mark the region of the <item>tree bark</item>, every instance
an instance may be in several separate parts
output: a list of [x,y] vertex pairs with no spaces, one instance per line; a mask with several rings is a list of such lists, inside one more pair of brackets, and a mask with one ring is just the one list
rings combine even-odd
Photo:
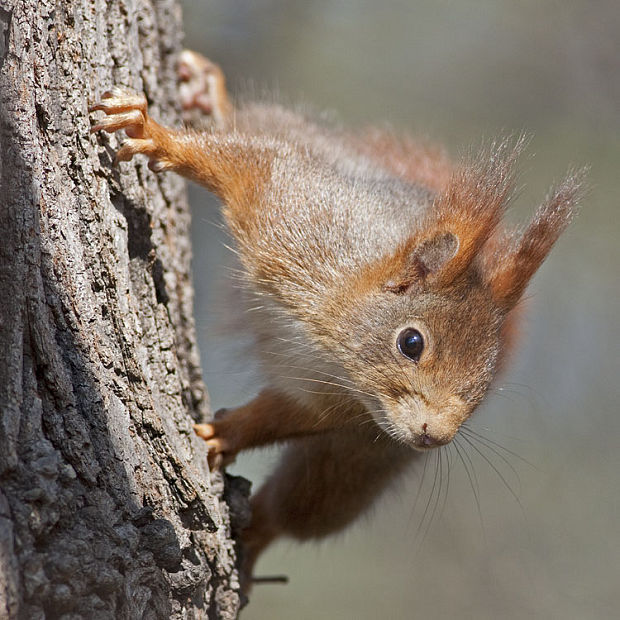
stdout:
[[208,472],[205,447],[193,434],[191,423],[210,414],[195,342],[190,270],[189,217],[183,181],[171,175],[154,176],[144,160],[112,166],[117,137],[89,134],[90,122],[87,109],[111,84],[123,84],[146,93],[154,116],[169,124],[179,123],[174,62],[181,38],[181,11],[173,0],[62,0],[0,0],[0,597],[0,618],[236,618],[240,601],[232,535],[247,515],[244,481],[229,481]]

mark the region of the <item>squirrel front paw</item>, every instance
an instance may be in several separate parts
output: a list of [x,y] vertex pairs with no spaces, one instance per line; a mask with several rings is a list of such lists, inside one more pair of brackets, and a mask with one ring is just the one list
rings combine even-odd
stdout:
[[[145,95],[122,86],[115,86],[101,96],[101,101],[89,107],[89,112],[102,111],[107,115],[91,128],[90,132],[93,133],[101,130],[111,133],[124,129],[128,137],[117,152],[115,158],[115,164],[120,161],[130,161],[135,154],[146,154],[149,158],[149,168],[157,173],[170,167],[170,163],[164,157],[160,142],[166,131],[149,118],[147,108],[147,101]],[[155,127],[163,131],[158,132],[154,131]]]
[[179,57],[177,72],[179,80],[179,97],[182,108],[187,112],[185,120],[191,123],[195,120],[190,113],[197,110],[203,114],[211,116],[218,127],[222,127],[230,115],[231,109],[226,90],[224,74],[219,66],[198,53],[188,50],[184,50]]
[[[224,429],[216,418],[212,423],[198,424],[193,425],[194,430],[198,436],[205,440],[208,448],[208,461],[210,469],[218,469],[231,463],[235,460],[237,451],[234,449],[232,441],[226,439],[223,435]],[[215,415],[217,419],[219,413],[218,411]]]

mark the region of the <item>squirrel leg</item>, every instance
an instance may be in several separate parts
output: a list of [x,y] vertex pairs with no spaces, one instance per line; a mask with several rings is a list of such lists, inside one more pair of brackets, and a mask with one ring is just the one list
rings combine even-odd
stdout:
[[149,157],[149,167],[156,172],[170,170],[197,182],[219,195],[233,209],[240,208],[244,214],[247,206],[252,204],[257,192],[269,178],[273,151],[249,136],[235,133],[225,134],[210,131],[172,130],[159,125],[148,114],[146,97],[125,87],[116,86],[103,94],[100,102],[90,107],[90,111],[102,111],[107,115],[91,128],[91,133],[101,130],[111,133],[124,129],[129,137],[116,154],[116,161],[130,161],[135,154],[143,154]]
[[258,556],[273,540],[282,536],[289,536],[303,541],[323,537],[337,532],[352,522],[364,512],[418,453],[398,444],[382,434],[377,438],[379,430],[361,427],[356,432],[349,429],[327,433],[319,437],[309,437],[296,441],[286,450],[278,467],[251,500],[252,518],[250,525],[242,534],[242,588],[249,591],[254,565]]
[[179,56],[177,71],[179,82],[179,98],[183,110],[187,112],[183,119],[191,124],[195,121],[195,116],[190,113],[197,110],[203,114],[211,117],[218,128],[224,128],[232,116],[233,107],[229,99],[226,87],[224,74],[219,66],[200,54],[189,50],[184,50]]
[[210,423],[194,425],[195,433],[206,441],[209,448],[209,463],[212,468],[230,463],[240,451],[251,448],[274,443],[295,437],[320,433],[333,428],[341,423],[338,416],[325,416],[303,407],[277,390],[266,387],[258,396],[248,403],[240,407],[216,413],[216,419]]

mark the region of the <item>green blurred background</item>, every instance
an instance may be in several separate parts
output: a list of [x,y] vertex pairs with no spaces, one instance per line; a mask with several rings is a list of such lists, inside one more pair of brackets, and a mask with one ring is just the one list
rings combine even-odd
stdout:
[[[523,189],[509,216],[516,221],[530,215],[550,185],[572,165],[591,164],[590,191],[577,221],[563,237],[530,287],[529,313],[523,324],[521,346],[511,366],[472,421],[472,428],[515,454],[489,443],[479,453],[461,440],[473,464],[478,503],[462,462],[451,449],[450,485],[432,519],[423,513],[431,491],[436,458],[432,456],[416,507],[421,467],[354,528],[321,544],[301,546],[284,541],[268,552],[258,565],[258,574],[286,573],[291,584],[256,587],[243,619],[288,619],[523,618],[602,619],[618,617],[620,605],[620,471],[618,215],[620,187],[620,7],[617,1],[399,0],[368,1],[274,0],[185,0],[186,45],[221,63],[233,91],[277,92],[283,100],[309,102],[350,124],[385,123],[445,144],[455,154],[499,132],[527,130],[534,138],[521,164]],[[212,198],[200,189],[192,188],[197,318],[205,375],[215,408],[243,403],[257,391],[260,383],[240,351],[241,335],[218,326],[228,310],[219,289],[230,260]],[[259,483],[278,457],[269,451],[241,458],[232,470]],[[447,489],[447,474],[444,467],[442,493]]]

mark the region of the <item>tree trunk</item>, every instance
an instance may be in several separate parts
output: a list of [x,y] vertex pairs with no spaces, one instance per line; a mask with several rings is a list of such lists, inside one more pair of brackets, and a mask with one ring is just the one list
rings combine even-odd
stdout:
[[112,167],[117,138],[91,134],[88,108],[111,84],[124,84],[147,94],[154,116],[169,124],[178,123],[174,61],[181,39],[180,8],[171,0],[90,0],[0,0],[0,462],[0,618],[235,618],[240,604],[231,530],[242,525],[246,509],[244,481],[226,481],[208,471],[204,444],[194,437],[191,423],[208,415],[208,399],[202,381],[195,341],[190,271],[189,218],[182,180],[172,175],[154,176],[142,159]]

